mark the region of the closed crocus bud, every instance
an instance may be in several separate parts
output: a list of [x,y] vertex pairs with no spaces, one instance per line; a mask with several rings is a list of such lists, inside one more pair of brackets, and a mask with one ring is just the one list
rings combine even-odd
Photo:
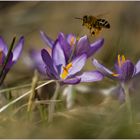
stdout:
[[[24,42],[24,38],[22,35],[19,40],[15,46],[15,48],[14,46],[15,38],[13,40],[9,49],[9,51],[7,45],[2,37],[0,37],[0,65],[1,69],[0,76],[0,85],[1,85],[6,75],[11,68],[18,60],[21,54],[23,47]],[[13,46],[14,48],[13,50]]]

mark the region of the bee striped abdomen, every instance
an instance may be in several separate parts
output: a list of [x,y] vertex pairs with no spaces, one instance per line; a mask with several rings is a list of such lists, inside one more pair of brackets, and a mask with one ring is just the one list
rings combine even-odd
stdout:
[[105,28],[110,28],[110,24],[108,23],[109,22],[104,19],[99,19],[97,20],[99,25]]

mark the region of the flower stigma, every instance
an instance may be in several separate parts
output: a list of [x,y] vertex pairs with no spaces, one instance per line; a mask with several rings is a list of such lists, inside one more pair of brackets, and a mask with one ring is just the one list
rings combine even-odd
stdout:
[[70,72],[68,72],[71,67],[72,67],[72,63],[69,63],[65,68],[63,65],[63,71],[60,77],[63,79],[65,79],[69,73]]

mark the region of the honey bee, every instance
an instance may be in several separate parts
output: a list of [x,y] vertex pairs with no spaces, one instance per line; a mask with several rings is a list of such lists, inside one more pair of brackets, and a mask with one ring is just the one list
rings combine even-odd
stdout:
[[86,16],[82,16],[84,17],[82,18],[75,17],[75,19],[79,19],[83,21],[82,26],[83,26],[87,27],[90,31],[91,35],[97,35],[102,29],[103,28],[109,29],[110,27],[110,25],[108,21],[104,19],[93,16],[88,15],[84,15]]

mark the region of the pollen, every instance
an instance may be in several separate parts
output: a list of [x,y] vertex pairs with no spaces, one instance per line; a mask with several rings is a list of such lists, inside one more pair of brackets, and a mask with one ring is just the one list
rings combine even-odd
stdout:
[[117,77],[120,75],[116,73],[113,73],[112,76]]
[[124,55],[122,55],[122,63],[125,63],[126,60]]
[[72,63],[70,63],[65,67],[63,67],[63,71],[60,77],[63,79],[64,79],[68,76],[69,72],[69,70],[72,66]]
[[121,67],[121,59],[119,54],[118,57],[118,66]]
[[73,46],[75,43],[75,38],[73,37],[71,37],[70,42],[70,46]]
[[118,57],[118,66],[121,68],[123,64],[124,64],[126,60],[124,55],[120,56],[119,54]]

